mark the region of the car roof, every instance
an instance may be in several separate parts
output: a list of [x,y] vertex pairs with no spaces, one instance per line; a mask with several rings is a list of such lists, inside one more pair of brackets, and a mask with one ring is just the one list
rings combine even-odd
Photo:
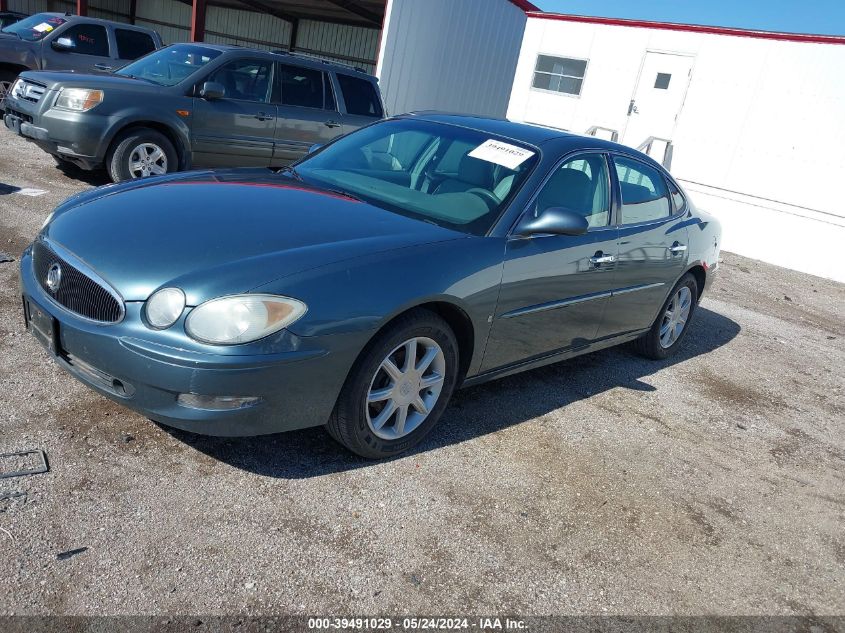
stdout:
[[[629,147],[600,138],[574,133],[551,127],[536,124],[512,121],[507,119],[430,111],[416,111],[400,116],[407,117],[415,117],[433,122],[455,125],[482,132],[488,132],[495,135],[538,146],[544,145],[553,146],[554,153],[571,149],[598,149],[611,150],[628,154],[642,154]],[[651,162],[651,158],[643,155]]]
[[257,53],[279,57],[288,62],[302,65],[306,67],[321,69],[331,69],[337,72],[348,73],[374,79],[374,76],[361,69],[345,64],[324,59],[314,56],[279,50],[267,50],[230,44],[216,44],[204,42],[177,42],[173,44],[185,46],[196,46],[220,51],[224,53],[242,53],[253,54]]

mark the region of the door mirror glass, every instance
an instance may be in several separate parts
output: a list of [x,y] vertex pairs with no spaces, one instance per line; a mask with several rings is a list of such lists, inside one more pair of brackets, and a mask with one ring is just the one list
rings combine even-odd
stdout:
[[52,41],[51,46],[55,51],[65,52],[73,50],[75,47],[74,43],[72,39],[68,37],[60,37]]
[[589,227],[588,220],[581,213],[562,207],[548,207],[536,216],[532,215],[525,216],[516,229],[515,234],[522,237],[544,234],[559,235],[581,235],[586,233]]
[[225,95],[225,89],[222,84],[212,81],[207,81],[202,86],[199,94],[201,98],[208,100],[222,99]]

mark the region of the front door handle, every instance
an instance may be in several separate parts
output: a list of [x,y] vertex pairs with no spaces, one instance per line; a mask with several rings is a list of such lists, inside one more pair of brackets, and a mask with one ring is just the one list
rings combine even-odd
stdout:
[[596,266],[607,263],[613,263],[617,258],[613,255],[605,255],[599,250],[595,255],[590,258],[591,263]]
[[676,242],[669,248],[670,252],[675,253],[681,253],[686,251],[688,247],[686,245]]
[[273,116],[265,112],[260,112],[255,115],[255,118],[259,120],[260,121],[265,121],[270,120],[274,118]]
[[324,123],[324,125],[330,128],[336,128],[341,126],[341,123],[338,122],[334,120],[329,120]]
[[95,69],[105,71],[109,71],[113,70],[113,67],[103,63],[95,63],[94,66]]

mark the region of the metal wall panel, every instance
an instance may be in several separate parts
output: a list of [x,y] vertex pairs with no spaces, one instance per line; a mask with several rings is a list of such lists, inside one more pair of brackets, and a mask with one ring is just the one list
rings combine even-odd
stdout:
[[388,111],[395,114],[424,108],[503,117],[507,109],[526,22],[525,13],[507,0],[388,0],[387,9],[377,72]]
[[250,47],[266,49],[273,49],[288,48],[291,31],[291,25],[285,21],[270,15],[247,11],[214,6],[208,6],[206,20],[206,41],[211,43],[226,44],[233,44]]
[[298,51],[333,61],[344,63],[361,68],[371,73],[375,70],[380,30],[357,26],[327,23],[303,19],[300,23],[296,45]]
[[[76,12],[76,2],[72,0],[8,0],[8,10],[32,14],[40,12]],[[108,19],[116,21],[128,21],[129,8],[130,0],[89,0],[89,16],[104,19]]]
[[144,0],[137,3],[136,25],[154,29],[159,32],[165,44],[190,40],[191,7],[175,0]]

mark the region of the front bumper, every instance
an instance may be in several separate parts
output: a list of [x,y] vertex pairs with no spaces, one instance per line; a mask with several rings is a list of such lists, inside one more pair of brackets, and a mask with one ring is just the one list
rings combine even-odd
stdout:
[[[240,355],[231,347],[218,354],[192,349],[192,341],[185,336],[184,345],[177,346],[153,340],[156,333],[143,326],[140,302],[126,302],[126,317],[120,323],[105,325],[85,320],[53,302],[34,277],[31,255],[28,248],[20,259],[20,281],[24,305],[56,325],[55,337],[50,342],[30,321],[27,326],[61,367],[99,393],[162,424],[201,434],[223,436],[249,436],[280,432],[324,424],[328,419],[344,380],[357,354],[360,342],[347,336],[298,337],[284,330],[273,345],[279,351]],[[177,396],[183,393],[217,396],[244,396],[261,398],[258,404],[245,408],[230,410],[210,410],[187,407],[177,403]]]
[[35,143],[45,151],[74,163],[85,169],[93,169],[103,163],[107,149],[107,132],[109,125],[108,120],[93,113],[61,111],[49,108],[42,112],[40,108],[54,99],[54,93],[48,91],[42,99],[42,103],[34,104],[8,96],[4,102],[5,111],[2,119],[6,127],[15,133]]

